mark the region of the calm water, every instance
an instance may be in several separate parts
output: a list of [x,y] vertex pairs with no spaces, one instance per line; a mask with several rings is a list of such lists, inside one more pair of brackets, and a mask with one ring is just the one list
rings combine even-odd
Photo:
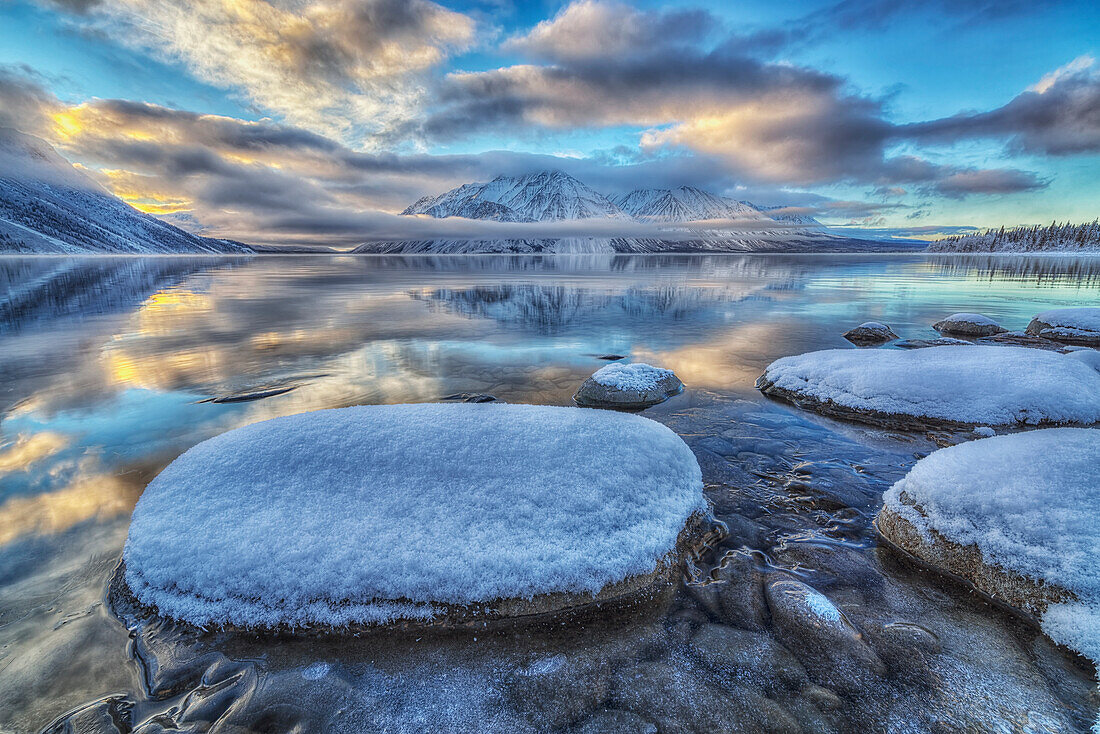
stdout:
[[[877,547],[870,524],[882,491],[935,444],[925,435],[894,434],[828,421],[761,398],[752,385],[769,361],[793,353],[848,345],[839,335],[862,320],[884,321],[903,337],[934,337],[929,324],[957,310],[982,312],[1017,330],[1042,308],[1100,302],[1100,260],[853,256],[716,256],[384,258],[347,257],[0,259],[0,731],[37,731],[65,717],[73,731],[314,731],[545,731],[553,727],[591,731],[857,731],[1067,731],[1087,729],[1097,708],[1092,668],[1019,621]],[[648,613],[603,620],[566,619],[555,629],[369,634],[353,637],[270,638],[190,630],[106,605],[106,590],[124,544],[130,510],[149,479],[187,447],[233,427],[279,415],[355,404],[433,401],[455,393],[488,393],[506,401],[563,405],[608,352],[674,369],[687,385],[685,393],[645,413],[681,434],[700,458],[709,498],[730,532],[671,598]],[[859,634],[842,640],[769,612],[761,585],[778,574],[800,579],[830,597]],[[291,386],[290,392],[250,402],[199,402],[209,398]]]

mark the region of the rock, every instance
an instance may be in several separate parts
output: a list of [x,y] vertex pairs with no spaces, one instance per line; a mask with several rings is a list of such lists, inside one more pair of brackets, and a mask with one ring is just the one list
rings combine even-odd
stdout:
[[1071,351],[1066,354],[1067,358],[1075,359],[1082,362],[1100,372],[1100,351],[1086,348],[1084,349],[1078,349]]
[[796,734],[802,731],[797,721],[779,704],[752,688],[732,683],[720,687],[712,685],[666,661],[659,661],[654,663],[644,662],[627,665],[615,672],[612,685],[612,700],[614,707],[628,710],[656,724],[661,734],[712,734],[716,732],[730,732]]
[[198,403],[207,403],[222,404],[253,401],[276,396],[284,394],[297,389],[297,385],[268,388],[245,392],[213,397],[198,401]]
[[481,403],[496,402],[497,398],[491,394],[468,393],[464,392],[450,395],[441,398],[441,401],[471,403]]
[[767,584],[765,588],[774,628],[785,646],[795,653],[815,682],[841,692],[855,692],[870,684],[871,679],[882,677],[886,671],[884,664],[863,639],[862,635],[827,597],[803,582],[787,577],[780,577]]
[[1025,332],[1018,332],[1006,331],[993,335],[979,338],[975,341],[980,344],[1011,346],[1017,346],[1055,351],[1064,351],[1064,345],[1043,337],[1030,335]]
[[961,335],[971,337],[981,337],[993,335],[1007,331],[990,318],[980,314],[962,312],[953,314],[934,324],[932,328],[941,333]]
[[797,690],[809,681],[800,660],[767,633],[750,631],[712,623],[704,625],[697,630],[691,642],[692,648],[706,666],[724,678],[757,685],[763,684],[770,694],[783,689]]
[[512,706],[533,723],[545,728],[558,728],[578,722],[607,701],[610,683],[608,663],[597,656],[572,658],[560,653],[537,658],[526,665],[512,670],[504,675],[506,696]]
[[1035,316],[1026,329],[1027,333],[1061,342],[1100,347],[1100,307],[1077,307],[1048,310]]
[[626,358],[626,355],[610,354],[604,354],[602,355],[596,355],[596,359],[608,361],[616,361],[621,360]]
[[764,593],[764,574],[749,555],[739,554],[726,558],[716,573],[716,580],[712,585],[715,591],[717,609],[722,620],[731,625],[748,630],[763,630],[767,628],[768,611]]
[[844,338],[853,343],[860,346],[878,345],[899,338],[887,325],[877,322],[865,322],[843,334]]
[[684,386],[672,371],[641,363],[625,364],[615,362],[597,371],[581,385],[573,399],[579,406],[631,410],[640,410],[656,405],[681,392]]
[[973,429],[972,433],[979,438],[988,438],[996,435],[996,431],[992,427],[986,426],[978,426]]
[[916,349],[932,347],[960,345],[969,345],[973,342],[947,337],[940,337],[933,339],[905,339],[897,341],[893,346],[903,349]]
[[121,734],[131,731],[133,726],[133,701],[121,696],[107,698],[88,704],[66,714],[53,722],[42,730],[42,734]]

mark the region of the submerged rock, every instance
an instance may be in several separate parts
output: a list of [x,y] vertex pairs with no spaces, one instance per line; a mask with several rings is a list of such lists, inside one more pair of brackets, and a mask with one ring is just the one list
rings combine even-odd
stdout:
[[853,343],[860,346],[871,345],[878,345],[899,338],[887,325],[877,322],[865,322],[843,334],[844,338]]
[[672,577],[705,509],[700,470],[691,450],[669,428],[638,416],[544,406],[492,404],[426,404],[357,407],[300,414],[252,424],[203,442],[170,464],[146,489],[134,512],[124,555],[126,584],[139,602],[191,624],[267,628],[385,624],[398,621],[445,623],[547,613],[650,593]]
[[1094,370],[1056,353],[1024,348],[971,345],[912,350],[827,350],[783,358],[770,364],[756,385],[763,393],[829,416],[899,429],[960,428],[1064,424],[1089,424],[1100,422],[1100,380]]
[[632,410],[644,409],[660,403],[681,392],[684,386],[672,371],[641,363],[628,364],[612,363],[600,369],[584,382],[572,399],[580,406]]
[[1007,331],[993,320],[986,316],[980,314],[963,312],[953,314],[933,325],[934,329],[940,333],[961,335],[971,337],[980,337],[993,335]]
[[1027,333],[1066,343],[1100,346],[1100,307],[1076,307],[1050,310],[1036,315],[1026,329]]
[[941,337],[933,339],[905,339],[897,341],[893,346],[903,349],[916,349],[943,346],[970,345],[974,342],[948,337]]
[[208,403],[221,404],[253,401],[276,396],[284,394],[297,389],[298,385],[290,385],[250,391],[213,397],[198,401],[198,403]]
[[497,398],[491,394],[468,393],[465,392],[448,395],[440,399],[443,401],[450,402],[475,403],[483,403],[496,402]]

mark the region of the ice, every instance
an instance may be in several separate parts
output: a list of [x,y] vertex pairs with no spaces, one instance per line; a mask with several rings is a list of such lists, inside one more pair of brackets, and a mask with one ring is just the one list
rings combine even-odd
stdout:
[[263,626],[366,623],[433,616],[437,604],[461,604],[561,591],[594,593],[629,576],[650,573],[673,548],[689,516],[705,508],[699,465],[683,441],[664,425],[634,415],[571,408],[487,403],[363,406],[307,413],[251,424],[198,444],[172,463],[149,485],[135,510],[124,554],[127,583],[138,598],[168,616],[203,625]]
[[[922,460],[884,495],[885,504],[927,537],[930,529],[961,545],[976,545],[985,561],[1074,592],[1078,599],[1048,606],[1040,621],[1044,630],[1056,641],[1100,662],[1100,566],[1096,564],[1100,549],[1100,429],[1052,428],[989,438],[938,450]],[[901,500],[902,493],[923,510]]]
[[657,389],[659,383],[662,379],[674,375],[671,370],[656,367],[642,363],[625,364],[621,363],[612,363],[596,371],[591,378],[603,386],[616,388],[623,391],[630,390],[642,392]]
[[800,398],[828,402],[855,410],[990,426],[1053,423],[1089,424],[1100,421],[1100,375],[1086,365],[1053,352],[1025,348],[974,345],[912,350],[826,350],[782,358],[769,365],[761,379]]

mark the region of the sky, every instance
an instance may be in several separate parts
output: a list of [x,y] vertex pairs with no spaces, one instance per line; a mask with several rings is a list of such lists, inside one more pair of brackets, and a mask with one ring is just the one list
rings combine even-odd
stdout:
[[796,207],[829,225],[926,238],[965,229],[1095,219],[1100,213],[1100,8],[1096,0],[893,0],[621,2],[610,0],[562,2],[367,0],[0,0],[0,125],[44,138],[99,184],[135,206],[198,233],[252,242],[349,245],[368,239],[380,215],[398,213],[414,200],[468,182],[547,169],[563,169],[604,194],[691,185],[760,205]]

